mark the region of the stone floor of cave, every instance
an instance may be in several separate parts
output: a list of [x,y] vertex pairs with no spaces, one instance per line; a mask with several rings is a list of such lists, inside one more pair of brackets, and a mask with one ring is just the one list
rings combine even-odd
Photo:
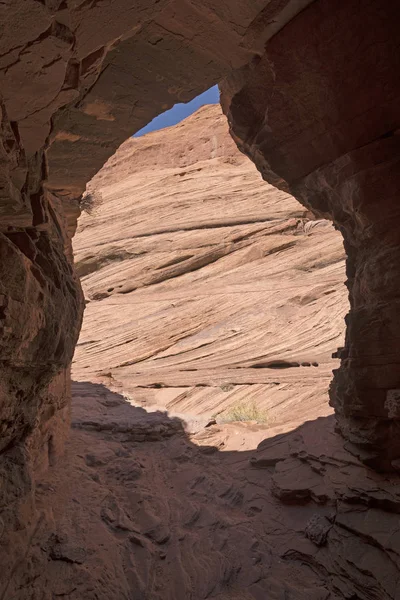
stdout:
[[398,542],[400,534],[400,486],[396,481],[369,471],[344,449],[342,438],[334,432],[334,419],[331,415],[310,421],[286,433],[252,423],[200,424],[189,434],[184,422],[161,411],[149,412],[100,384],[73,382],[72,430],[64,457],[38,482],[36,503],[40,517],[23,560],[15,569],[6,598],[53,600],[58,597],[73,600],[177,600],[214,598],[218,600],[273,600],[390,599],[399,597],[398,568]]

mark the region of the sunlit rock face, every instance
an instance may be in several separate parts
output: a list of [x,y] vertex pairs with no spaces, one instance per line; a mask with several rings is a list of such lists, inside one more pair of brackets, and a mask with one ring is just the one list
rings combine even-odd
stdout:
[[179,124],[125,142],[90,183],[93,198],[103,199],[89,214],[82,214],[73,242],[76,268],[81,280],[87,304],[83,324],[72,367],[73,380],[103,383],[148,408],[169,411],[190,423],[217,418],[223,420],[226,412],[238,405],[253,404],[268,414],[268,422],[291,431],[300,422],[333,413],[328,403],[328,388],[337,362],[331,353],[344,343],[344,317],[348,309],[342,237],[329,220],[310,218],[310,212],[290,195],[264,182],[254,164],[240,152],[229,134],[227,121],[219,105],[204,106]]
[[264,55],[252,64],[229,77],[223,85],[223,104],[231,125],[231,132],[242,150],[252,158],[266,180],[291,193],[318,215],[331,218],[343,234],[347,256],[347,283],[351,308],[347,318],[347,334],[345,348],[340,350],[341,366],[335,373],[330,395],[341,431],[349,441],[349,447],[371,466],[380,469],[396,469],[400,455],[400,365],[398,313],[400,306],[399,285],[400,246],[398,197],[400,189],[399,159],[400,139],[399,135],[400,57],[397,46],[398,3],[367,2],[361,9],[358,1],[338,1],[333,12],[331,3],[322,0],[311,5],[267,43]]

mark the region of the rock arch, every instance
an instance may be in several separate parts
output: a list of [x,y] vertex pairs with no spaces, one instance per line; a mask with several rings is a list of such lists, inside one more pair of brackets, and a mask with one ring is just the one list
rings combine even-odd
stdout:
[[335,374],[331,394],[340,429],[354,452],[375,469],[397,469],[400,458],[400,387],[397,312],[398,306],[399,236],[397,198],[399,194],[400,56],[397,46],[399,9],[396,2],[345,0],[252,0],[248,2],[214,2],[210,0],[143,0],[108,2],[76,0],[17,0],[0,6],[0,106],[1,128],[0,163],[0,374],[1,413],[0,469],[4,480],[1,503],[18,526],[18,513],[31,501],[32,473],[54,459],[68,429],[69,368],[83,313],[82,293],[72,265],[71,240],[79,213],[78,201],[88,181],[125,138],[175,102],[188,100],[221,79],[223,105],[236,143],[252,158],[266,180],[290,192],[317,214],[332,218],[343,233],[348,258],[347,271],[351,307],[345,348],[340,351],[341,367]]

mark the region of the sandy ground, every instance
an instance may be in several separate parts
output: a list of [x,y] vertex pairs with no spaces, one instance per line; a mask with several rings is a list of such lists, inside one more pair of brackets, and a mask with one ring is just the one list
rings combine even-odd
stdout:
[[399,535],[400,487],[397,478],[383,477],[366,469],[344,448],[342,439],[335,433],[333,416],[317,418],[282,435],[276,429],[251,423],[212,424],[188,435],[182,422],[159,411],[152,413],[133,406],[122,396],[97,383],[74,383],[72,429],[64,457],[38,481],[36,504],[39,517],[32,530],[29,544],[16,567],[3,597],[12,600],[204,600],[395,600],[400,597],[399,560]]

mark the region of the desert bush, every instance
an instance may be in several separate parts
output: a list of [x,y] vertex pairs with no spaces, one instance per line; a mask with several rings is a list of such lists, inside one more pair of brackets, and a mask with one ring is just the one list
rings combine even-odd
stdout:
[[247,403],[238,403],[229,408],[225,411],[219,414],[218,419],[218,423],[225,423],[241,421],[242,422],[251,421],[255,421],[258,423],[268,423],[269,419],[267,410],[257,406],[255,402],[251,402]]
[[231,383],[227,383],[229,384],[224,384],[220,386],[220,389],[225,392],[227,392],[232,391],[235,387],[235,385]]
[[100,192],[96,190],[86,190],[82,196],[80,202],[80,209],[90,215],[93,215],[96,211],[101,205],[103,200]]

